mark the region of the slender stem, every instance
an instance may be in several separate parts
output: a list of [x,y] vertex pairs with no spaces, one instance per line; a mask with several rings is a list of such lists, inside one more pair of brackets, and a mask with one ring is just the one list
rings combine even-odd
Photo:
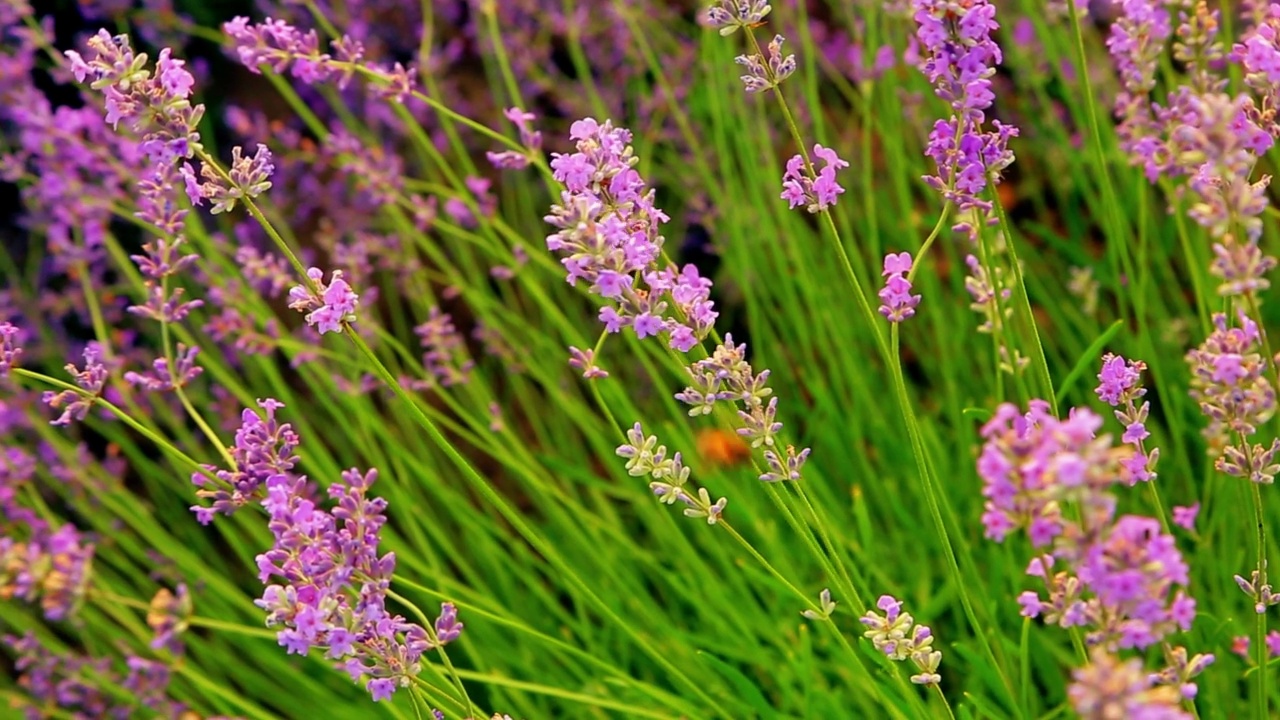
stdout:
[[[1257,656],[1258,718],[1267,718],[1269,684],[1267,680],[1267,618],[1264,606],[1264,612],[1256,613],[1256,646],[1255,651]],[[1258,563],[1258,589],[1267,584],[1266,536],[1262,497],[1258,483],[1249,480],[1255,514]]]
[[475,707],[467,692],[457,671],[444,648],[444,644],[440,642],[434,626],[420,608],[409,600],[389,589],[386,595],[407,607],[417,618],[430,639],[448,672],[455,687],[466,706],[469,717],[474,717]]
[[122,409],[101,397],[88,392],[74,385],[40,373],[21,368],[14,368],[11,372],[15,375],[65,390],[73,391],[91,400],[93,404],[103,407],[163,450],[189,465],[196,471],[216,483],[222,482],[202,465],[152,430],[141,424]]

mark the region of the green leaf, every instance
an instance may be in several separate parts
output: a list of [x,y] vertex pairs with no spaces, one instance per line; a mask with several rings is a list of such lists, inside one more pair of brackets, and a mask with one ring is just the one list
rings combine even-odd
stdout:
[[756,711],[754,717],[765,719],[777,719],[781,717],[768,701],[759,687],[749,678],[735,667],[704,651],[698,651],[698,656],[734,686],[737,692],[737,699]]
[[1056,401],[1060,404],[1074,386],[1085,373],[1090,366],[1097,363],[1100,351],[1118,332],[1124,324],[1124,320],[1117,320],[1085,350],[1072,369],[1060,384],[1055,396]]

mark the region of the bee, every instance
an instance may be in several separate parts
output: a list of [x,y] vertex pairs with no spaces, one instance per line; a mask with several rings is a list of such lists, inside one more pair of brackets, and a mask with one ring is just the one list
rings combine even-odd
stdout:
[[696,448],[701,459],[706,463],[714,467],[733,468],[744,464],[751,458],[751,449],[742,437],[733,432],[716,428],[700,429],[695,436]]

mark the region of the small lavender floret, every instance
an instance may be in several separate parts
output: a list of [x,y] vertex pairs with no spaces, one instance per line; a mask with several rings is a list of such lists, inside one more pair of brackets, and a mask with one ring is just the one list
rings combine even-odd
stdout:
[[67,364],[65,368],[73,377],[80,390],[46,391],[43,395],[44,403],[55,409],[63,409],[61,415],[50,423],[54,425],[68,425],[74,420],[84,421],[91,406],[102,394],[109,372],[103,360],[102,348],[95,340],[86,345],[83,355],[84,359],[84,369],[79,369],[73,364]]
[[901,612],[901,602],[889,595],[882,595],[877,602],[877,606],[884,614],[869,610],[859,621],[870,629],[864,632],[864,637],[870,639],[875,647],[892,660],[899,661],[910,659],[919,672],[910,678],[912,683],[924,685],[938,684],[942,678],[937,672],[942,656],[941,652],[933,648],[933,636],[929,627],[916,624],[909,613]]
[[782,46],[785,40],[781,35],[776,35],[766,46],[767,59],[760,54],[741,55],[734,59],[740,65],[744,67],[746,73],[741,77],[747,93],[756,93],[775,88],[784,80],[795,72],[797,66],[794,54],[783,55]]
[[771,7],[768,0],[718,0],[705,11],[705,20],[710,27],[718,29],[720,35],[725,36],[731,35],[741,28],[750,28],[762,23],[771,11]]
[[324,275],[322,271],[314,267],[307,270],[308,277],[315,288],[314,292],[305,285],[298,285],[291,289],[289,295],[291,309],[307,313],[305,318],[308,325],[315,327],[320,334],[331,332],[341,332],[343,323],[355,321],[355,311],[359,301],[359,297],[344,280],[342,271],[336,270],[332,272],[330,282],[326,284],[323,280]]
[[[824,211],[835,204],[839,195],[846,191],[836,180],[836,174],[839,169],[849,167],[849,163],[841,158],[831,149],[815,143],[812,154],[824,163],[821,169],[807,167],[803,156],[799,154],[793,156],[787,163],[783,178],[783,191],[780,198],[787,200],[791,209],[804,205],[809,213],[816,213]],[[816,175],[810,174],[816,169]]]
[[912,285],[907,277],[912,267],[912,258],[909,252],[889,253],[884,258],[882,275],[886,278],[885,285],[877,294],[883,304],[877,309],[892,323],[897,323],[914,316],[916,306],[920,303],[921,295],[911,295]]
[[638,421],[627,433],[628,443],[618,446],[616,454],[627,459],[626,468],[630,476],[638,477],[647,476],[652,480],[649,484],[650,489],[661,502],[669,505],[679,502],[685,504],[684,514],[689,517],[706,519],[708,524],[715,525],[720,519],[728,500],[723,497],[713,503],[706,488],[695,488],[688,483],[691,471],[683,462],[681,454],[677,452],[668,456],[666,445],[659,445],[656,436],[646,436],[641,425]]
[[18,345],[20,333],[19,328],[9,322],[2,322],[0,326],[0,379],[8,377],[12,368],[16,367],[23,353],[23,349]]

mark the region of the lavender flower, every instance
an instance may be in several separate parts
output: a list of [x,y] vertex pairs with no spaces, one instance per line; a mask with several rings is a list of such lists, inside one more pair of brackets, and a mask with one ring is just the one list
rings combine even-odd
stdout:
[[1261,569],[1252,570],[1249,580],[1235,574],[1234,579],[1240,589],[1252,598],[1255,602],[1254,611],[1260,615],[1265,613],[1269,607],[1280,605],[1280,595],[1274,592],[1270,583],[1266,582],[1265,574],[1266,564],[1264,563]]
[[762,454],[771,469],[758,478],[765,482],[800,479],[800,471],[808,457],[809,449],[797,453],[793,447],[787,447],[783,459],[776,452],[776,437],[783,427],[776,419],[776,398],[765,401],[773,392],[766,384],[770,373],[767,369],[756,373],[746,358],[746,347],[742,344],[734,344],[732,335],[726,335],[724,343],[717,347],[708,358],[695,362],[687,368],[692,383],[674,397],[692,407],[687,414],[694,416],[710,414],[717,402],[728,401],[743,404],[737,415],[744,425],[737,432],[749,440],[753,448],[763,448]]
[[848,167],[849,163],[838,157],[834,150],[815,144],[813,151],[814,156],[823,161],[823,167],[813,175],[814,168],[808,165],[803,155],[797,154],[788,161],[783,178],[783,191],[780,198],[787,200],[791,209],[804,204],[810,213],[823,212],[835,204],[839,195],[845,192],[836,179],[836,173],[839,169]]
[[901,602],[888,595],[882,595],[876,603],[884,615],[869,610],[859,621],[870,629],[864,632],[864,637],[870,639],[876,648],[895,661],[910,659],[919,672],[910,678],[912,683],[924,685],[938,684],[942,679],[937,672],[942,656],[941,652],[933,648],[933,637],[930,628],[915,623],[911,615],[901,611]]
[[535,114],[514,107],[506,110],[504,114],[511,122],[517,126],[521,143],[527,148],[526,152],[508,151],[496,152],[490,151],[486,153],[486,157],[497,169],[523,169],[529,164],[531,156],[541,152],[542,142],[542,137],[541,133],[532,129],[531,123],[538,118]]
[[794,54],[782,55],[782,45],[785,41],[781,35],[776,35],[768,44],[766,48],[767,59],[760,54],[740,55],[734,61],[745,68],[746,74],[741,76],[746,92],[756,93],[775,88],[796,70],[796,60]]
[[998,179],[1000,174],[1014,159],[1007,142],[1018,134],[1018,129],[993,120],[994,131],[984,131],[985,112],[995,100],[990,81],[1002,59],[1000,48],[990,36],[999,26],[995,19],[996,8],[986,0],[969,3],[956,3],[949,0],[913,0],[914,18],[918,25],[917,37],[922,49],[919,67],[933,85],[937,96],[950,104],[953,113],[950,119],[936,121],[925,153],[935,161],[939,173],[924,179],[958,209],[963,220],[954,227],[976,239],[978,225],[991,222],[982,218],[991,211],[991,204],[979,197],[986,189],[989,178]]
[[323,282],[323,272],[315,267],[308,269],[307,274],[315,290],[311,290],[305,285],[296,286],[289,291],[290,308],[298,311],[307,313],[305,318],[308,325],[316,328],[320,334],[342,331],[343,323],[355,322],[355,311],[360,298],[342,278],[342,270],[333,270],[329,284]]
[[[258,401],[264,415],[247,408],[241,412],[241,424],[235,435],[235,443],[231,451],[235,466],[228,469],[220,469],[205,465],[205,473],[195,473],[191,477],[199,498],[212,501],[208,506],[197,505],[191,508],[201,524],[209,524],[217,514],[230,515],[244,505],[261,500],[265,484],[271,478],[290,475],[298,459],[296,452],[300,440],[290,424],[278,422],[275,414],[284,404],[270,398]],[[217,479],[217,486],[211,487],[210,474]]]
[[[1139,162],[1154,149],[1150,139],[1158,134],[1149,97],[1155,86],[1155,71],[1157,62],[1172,31],[1169,14],[1164,4],[1153,0],[1123,0],[1120,4],[1121,13],[1112,26],[1106,43],[1120,76],[1124,90],[1116,98],[1116,113],[1120,120],[1118,131],[1122,147]],[[1148,163],[1148,177],[1154,181],[1157,164]]]
[[23,349],[18,345],[20,330],[10,322],[2,322],[0,326],[0,379],[6,378],[17,364],[23,353]]
[[465,383],[475,363],[466,356],[465,342],[457,330],[449,314],[441,312],[438,306],[430,307],[428,320],[413,329],[424,349],[423,364],[433,380],[443,387],[449,387]]
[[163,649],[174,655],[182,655],[185,647],[179,637],[185,632],[193,609],[192,601],[185,583],[178,583],[175,592],[162,587],[153,597],[149,604],[146,621],[154,636],[149,647],[158,650]]
[[812,620],[817,620],[828,619],[832,615],[837,604],[833,599],[829,588],[825,588],[820,592],[819,599],[819,610],[805,609],[801,614],[805,617]]
[[1100,382],[1095,391],[1101,400],[1117,408],[1114,412],[1116,418],[1125,428],[1122,441],[1134,447],[1134,455],[1121,462],[1131,485],[1156,479],[1154,468],[1159,458],[1158,447],[1147,453],[1144,441],[1150,435],[1145,426],[1149,412],[1150,404],[1144,401],[1140,407],[1135,402],[1147,392],[1140,385],[1140,374],[1147,367],[1142,361],[1127,361],[1121,357],[1109,353],[1103,357],[1101,370],[1097,376]]
[[584,351],[572,346],[568,348],[570,353],[569,366],[581,371],[583,379],[600,379],[608,377],[608,372],[598,367],[595,363],[595,350],[589,349]]
[[208,164],[202,165],[201,172],[204,182],[197,181],[189,164],[184,164],[180,169],[187,195],[193,205],[200,206],[206,199],[211,201],[211,212],[215,215],[233,210],[237,203],[245,198],[254,199],[272,187],[270,179],[275,169],[272,153],[265,145],[258,144],[254,156],[244,156],[242,146],[232,147],[232,159],[226,180]]
[[53,408],[63,410],[60,416],[50,423],[54,425],[69,425],[72,420],[84,420],[95,401],[102,395],[109,372],[103,361],[102,347],[95,341],[88,343],[84,351],[84,370],[78,369],[73,363],[65,366],[66,371],[74,376],[74,380],[81,390],[46,391],[43,396],[43,402]]
[[705,13],[705,20],[710,27],[719,29],[720,36],[729,36],[741,28],[749,29],[762,23],[771,10],[768,0],[717,0]]
[[1198,654],[1189,657],[1186,649],[1182,647],[1171,647],[1165,646],[1166,667],[1159,672],[1151,675],[1150,679],[1154,684],[1171,686],[1177,688],[1183,700],[1192,701],[1198,694],[1198,686],[1191,681],[1216,661],[1214,654]]
[[723,497],[713,503],[706,488],[695,488],[688,483],[691,469],[684,465],[679,451],[668,457],[666,445],[659,445],[656,436],[645,436],[641,425],[638,421],[627,433],[629,443],[617,447],[617,456],[627,458],[626,468],[629,475],[636,477],[647,476],[653,480],[648,484],[651,491],[665,504],[681,502],[687,506],[684,511],[685,516],[696,518],[706,518],[708,524],[715,525],[722,516],[727,500]]
[[1110,518],[1115,500],[1104,490],[1120,478],[1120,455],[1110,447],[1109,437],[1094,438],[1102,423],[1102,418],[1086,409],[1076,408],[1065,421],[1053,417],[1044,401],[1035,400],[1025,416],[1013,405],[1003,404],[981,431],[985,441],[977,466],[984,483],[983,496],[987,498],[983,520],[987,537],[1001,541],[1015,529],[1026,529],[1035,547],[1045,546],[1064,531],[1061,504],[1068,499],[1080,502],[1086,515],[1098,524]]
[[179,158],[189,158],[200,147],[199,134],[196,130],[204,111],[203,105],[191,105],[189,98],[195,80],[184,67],[185,62],[172,58],[169,48],[162,49],[157,58],[154,74],[146,69],[148,57],[145,53],[135,55],[126,35],[112,37],[106,30],[101,30],[86,42],[92,54],[87,61],[75,50],[65,52],[72,72],[78,82],[90,81],[90,87],[103,92],[106,105],[106,121],[115,128],[123,120],[131,130],[142,135],[141,149],[156,165],[169,165]]
[[1194,531],[1194,526],[1200,510],[1200,503],[1198,502],[1188,506],[1174,506],[1172,509],[1172,523],[1189,531]]
[[[0,539],[0,597],[20,599],[40,606],[46,618],[54,621],[67,619],[76,615],[86,595],[96,546],[68,522],[54,531],[45,521],[33,518],[25,519],[6,511],[6,520],[12,523]],[[19,528],[27,535],[26,540],[18,540]]]
[[1180,694],[1176,689],[1163,685],[1155,685],[1149,675],[1143,669],[1141,659],[1134,658],[1124,661],[1107,652],[1095,649],[1090,657],[1090,663],[1073,674],[1074,681],[1067,690],[1073,708],[1083,720],[1107,720],[1120,717],[1147,720],[1190,720],[1192,716],[1179,708]]
[[629,326],[639,338],[666,334],[669,347],[685,353],[709,334],[718,315],[709,297],[711,283],[691,264],[681,269],[659,265],[663,241],[659,225],[670,219],[653,204],[654,193],[632,167],[637,161],[630,146],[631,132],[587,118],[572,124],[569,135],[576,143],[577,152],[569,154],[552,153],[551,165],[555,179],[565,184],[560,204],[554,205],[545,220],[559,231],[547,238],[548,250],[561,253],[569,284],[586,281],[592,292],[610,302],[601,309],[599,317],[609,332],[618,332]]
[[175,367],[171,369],[167,358],[157,358],[153,363],[153,371],[141,373],[130,371],[125,373],[123,377],[126,382],[151,392],[167,392],[187,385],[203,372],[203,368],[196,364],[196,357],[200,351],[198,347],[188,347],[179,342],[177,346]]
[[363,679],[374,701],[388,700],[398,687],[406,687],[421,668],[421,654],[457,638],[462,628],[452,604],[444,603],[436,624],[437,635],[433,640],[424,628],[386,611],[385,601],[396,562],[393,553],[378,556],[379,532],[385,521],[386,500],[368,497],[368,490],[378,476],[375,469],[363,474],[352,468],[327,491],[335,504],[332,510],[321,510],[315,498],[315,487],[302,476],[276,474],[267,479],[263,505],[271,516],[269,527],[276,541],[272,548],[258,557],[259,576],[264,585],[275,578],[255,604],[267,611],[267,626],[284,626],[278,633],[279,642],[289,653],[306,654],[314,647],[324,649],[326,658],[337,662],[355,680]]
[[883,304],[877,309],[892,323],[897,323],[914,316],[916,307],[922,296],[911,294],[912,285],[905,275],[910,273],[912,266],[911,254],[905,251],[897,254],[889,253],[884,257],[882,274],[886,279],[885,285],[877,294]]
[[1216,467],[1226,474],[1247,478],[1256,483],[1271,484],[1280,467],[1275,457],[1280,441],[1275,440],[1268,446],[1250,443],[1247,439],[1257,432],[1257,428],[1271,418],[1275,411],[1276,395],[1267,374],[1268,360],[1260,354],[1261,337],[1257,324],[1242,313],[1238,317],[1239,327],[1229,326],[1226,314],[1215,314],[1213,318],[1215,329],[1200,347],[1189,352],[1186,357],[1192,371],[1191,393],[1210,422],[1203,432],[1217,453]]

